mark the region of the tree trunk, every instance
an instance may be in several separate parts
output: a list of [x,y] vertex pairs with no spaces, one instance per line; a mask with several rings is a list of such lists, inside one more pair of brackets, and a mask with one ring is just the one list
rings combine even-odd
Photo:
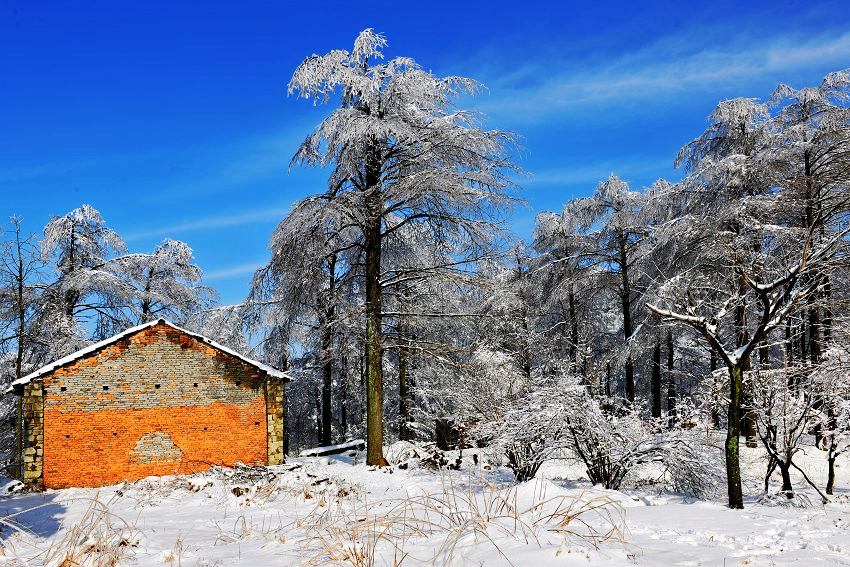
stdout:
[[782,490],[786,495],[787,499],[792,499],[794,496],[793,487],[791,482],[790,471],[790,462],[782,463],[784,462],[778,462],[778,468],[780,469],[782,480]]
[[610,362],[606,362],[606,375],[605,392],[606,396],[610,398],[612,396],[611,381],[611,367]]
[[728,507],[735,509],[743,509],[743,499],[740,467],[739,448],[741,401],[741,395],[743,379],[743,371],[739,363],[729,369],[730,377],[730,395],[727,419],[727,434],[725,444],[725,455],[727,478],[728,500]]
[[[619,238],[619,262],[621,274],[622,295],[621,297],[624,332],[625,348],[629,348],[628,342],[633,333],[631,313],[631,292],[628,265],[627,250],[627,239],[622,234]],[[629,352],[625,362],[625,381],[626,397],[629,403],[633,403],[635,399],[635,389],[633,361]]]
[[[741,418],[743,430],[746,440],[746,446],[750,448],[754,448],[758,447],[758,440],[754,410],[752,406],[753,402],[751,388],[743,383],[743,374],[751,370],[751,358],[748,354],[740,362],[740,367],[742,375],[741,398],[742,399],[741,406],[742,410],[741,414]],[[749,337],[747,333],[745,337],[745,342],[749,341]]]
[[410,406],[408,382],[408,350],[405,337],[400,337],[398,349],[399,367],[399,412],[400,417],[399,428],[399,439],[405,441],[410,441],[410,433],[408,427],[410,420]]
[[374,162],[366,165],[373,172],[367,180],[366,213],[366,228],[364,232],[365,267],[366,321],[365,348],[365,367],[367,395],[367,464],[375,466],[384,466],[388,464],[383,455],[383,389],[382,356],[382,292],[380,278],[381,272],[382,234],[380,189],[378,185],[378,171],[375,167],[376,160],[370,160]]
[[321,353],[323,373],[322,390],[322,435],[320,445],[332,445],[332,398],[333,376],[333,360],[332,351],[334,332],[336,277],[336,267],[337,257],[335,253],[330,255],[327,262],[328,275],[327,306],[323,314],[322,323]]
[[808,309],[809,349],[810,362],[812,366],[817,366],[821,361],[820,321],[819,309],[817,305],[811,305]]
[[[288,381],[284,381],[282,386],[283,390],[283,413],[282,417],[283,427],[283,433],[282,446],[284,456],[289,455],[290,451],[290,425],[288,422],[288,399],[286,390]],[[284,355],[280,361],[280,367],[283,371],[287,371],[289,369],[288,356]]]
[[[364,346],[364,352],[359,356],[359,362],[360,392],[367,396],[366,380],[365,357],[365,343]],[[360,424],[365,430],[366,426],[366,402],[362,398],[359,405],[360,411]]]
[[[76,305],[79,300],[79,294],[74,289],[68,289],[64,295],[64,310],[69,322],[73,322]],[[76,237],[74,224],[72,224],[70,234],[68,271],[64,274],[66,278],[71,276],[75,270],[75,259]]]
[[141,315],[139,323],[144,323],[148,321],[151,314],[152,307],[153,307],[151,299],[151,291],[153,276],[153,270],[152,268],[148,270],[144,291],[144,298],[141,307]]
[[321,400],[322,396],[321,389],[317,387],[315,393],[314,398],[316,417],[316,431],[317,437],[316,437],[318,445],[322,445],[323,437],[322,407]]
[[332,388],[333,366],[330,350],[332,339],[332,330],[328,327],[323,332],[322,344],[323,358],[322,368],[323,366],[322,388],[321,429],[322,433],[320,441],[320,445],[326,446],[332,444]]
[[341,358],[341,362],[339,376],[339,393],[340,415],[340,430],[343,439],[348,439],[348,388],[347,359],[343,351]]
[[17,309],[17,348],[15,364],[15,378],[19,379],[23,376],[22,369],[22,365],[24,354],[26,326],[26,307],[24,291],[26,274],[23,263],[23,252],[19,232],[16,232],[17,272],[15,276],[17,285],[17,295],[16,299]]
[[[755,420],[750,407],[751,396],[749,390],[743,379],[743,374],[751,370],[751,359],[749,353],[738,362],[738,367],[741,371],[741,402],[739,406],[741,426],[746,437],[746,445],[753,448],[758,446]],[[742,303],[735,307],[734,314],[734,321],[736,332],[736,346],[740,347],[748,343],[750,339],[746,316],[746,306]],[[739,286],[741,297],[744,297],[747,290],[747,282],[740,277]]]
[[571,332],[569,350],[570,367],[574,375],[577,371],[578,367],[577,351],[578,343],[578,323],[576,315],[575,300],[574,290],[572,286],[570,286],[569,295],[569,314],[571,325]]
[[823,347],[828,348],[831,341],[832,333],[832,327],[833,317],[831,305],[831,282],[828,274],[824,276],[823,297],[824,298],[823,305],[822,335]]
[[720,417],[720,408],[719,389],[716,382],[715,373],[717,369],[717,353],[716,349],[712,344],[710,355],[710,371],[712,375],[711,415],[712,423],[714,429],[720,429],[721,420]]
[[668,329],[667,336],[667,376],[668,382],[667,401],[669,424],[670,428],[677,422],[677,393],[674,369],[674,345],[672,331]]
[[785,360],[786,366],[790,367],[793,363],[794,355],[793,343],[792,338],[792,326],[790,321],[787,321],[785,325]]
[[835,481],[835,456],[830,456],[828,459],[828,474],[826,486],[826,495],[832,495],[833,493]]
[[[17,321],[18,325],[17,334],[17,344],[15,364],[15,380],[23,377],[22,367],[25,349],[26,321],[26,306],[24,298],[24,287],[26,274],[24,269],[19,225],[16,225],[16,230],[17,272],[16,276],[17,284]],[[15,424],[16,426],[15,439],[16,446],[15,465],[16,478],[23,480],[23,395],[17,399]]]
[[15,436],[16,447],[15,466],[14,470],[15,474],[14,478],[21,480],[24,478],[23,461],[23,440],[24,434],[23,430],[24,396],[17,396],[16,406],[15,425],[16,429]]
[[652,409],[652,418],[661,419],[661,348],[660,343],[657,339],[653,348],[652,361],[651,387]]
[[766,495],[768,493],[769,489],[770,478],[777,466],[777,461],[773,455],[769,454],[767,467],[764,479],[764,491]]

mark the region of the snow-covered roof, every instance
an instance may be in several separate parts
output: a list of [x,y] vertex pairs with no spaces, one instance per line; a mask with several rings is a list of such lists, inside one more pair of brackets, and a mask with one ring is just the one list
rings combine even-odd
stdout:
[[45,375],[60,367],[75,361],[100,349],[147,328],[162,324],[188,335],[221,351],[239,359],[257,368],[270,376],[287,380],[291,380],[290,376],[285,372],[263,363],[249,358],[200,334],[179,327],[164,319],[158,319],[129,328],[114,336],[77,351],[46,365],[23,377],[12,382],[6,392],[12,392],[16,387],[24,385],[35,379]]

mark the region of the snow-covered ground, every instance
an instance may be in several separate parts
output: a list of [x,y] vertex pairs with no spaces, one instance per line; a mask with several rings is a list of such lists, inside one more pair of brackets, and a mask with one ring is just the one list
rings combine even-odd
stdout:
[[[148,478],[132,484],[94,489],[74,489],[4,496],[0,502],[2,553],[0,565],[60,565],[64,559],[107,565],[114,559],[137,565],[594,565],[850,565],[850,495],[846,460],[839,463],[837,493],[825,507],[812,489],[802,489],[803,507],[774,504],[782,500],[759,501],[762,451],[743,448],[749,497],[745,510],[729,510],[720,502],[706,502],[669,494],[651,486],[619,492],[590,487],[579,466],[558,461],[544,468],[535,480],[514,486],[509,470],[486,465],[484,455],[474,461],[466,450],[461,470],[437,471],[413,463],[376,470],[349,456],[293,458],[285,465],[263,469],[223,469],[189,477]],[[826,473],[823,453],[809,447],[800,464],[822,485]],[[389,460],[399,462],[403,445],[392,447]]]

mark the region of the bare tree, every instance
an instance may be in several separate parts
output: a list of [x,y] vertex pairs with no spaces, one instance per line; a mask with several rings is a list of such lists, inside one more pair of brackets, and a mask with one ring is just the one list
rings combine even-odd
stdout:
[[511,184],[505,172],[513,168],[507,153],[515,138],[509,133],[481,128],[475,113],[453,109],[452,102],[458,95],[475,93],[480,87],[473,80],[457,77],[440,78],[420,68],[412,59],[400,57],[379,64],[387,40],[369,28],[357,36],[352,52],[337,50],[322,56],[310,56],[297,68],[289,84],[289,92],[325,104],[338,93],[341,105],[307,138],[293,158],[293,164],[333,165],[327,192],[318,199],[342,221],[340,229],[354,228],[360,233],[354,244],[362,251],[365,304],[365,362],[367,389],[367,463],[384,465],[383,446],[383,300],[381,280],[385,239],[409,224],[421,224],[435,242],[458,244],[456,250],[469,252],[490,244],[498,227],[491,219],[512,201],[504,191]]

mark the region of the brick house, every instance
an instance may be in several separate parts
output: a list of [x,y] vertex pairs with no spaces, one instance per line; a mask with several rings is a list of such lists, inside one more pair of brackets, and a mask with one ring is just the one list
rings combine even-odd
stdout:
[[284,382],[290,380],[285,373],[241,355],[228,348],[160,319],[138,326],[61,359],[13,382],[9,390],[23,397],[23,482],[31,489],[98,486],[155,475],[184,474],[203,471],[213,465],[256,464],[278,464],[283,462]]

